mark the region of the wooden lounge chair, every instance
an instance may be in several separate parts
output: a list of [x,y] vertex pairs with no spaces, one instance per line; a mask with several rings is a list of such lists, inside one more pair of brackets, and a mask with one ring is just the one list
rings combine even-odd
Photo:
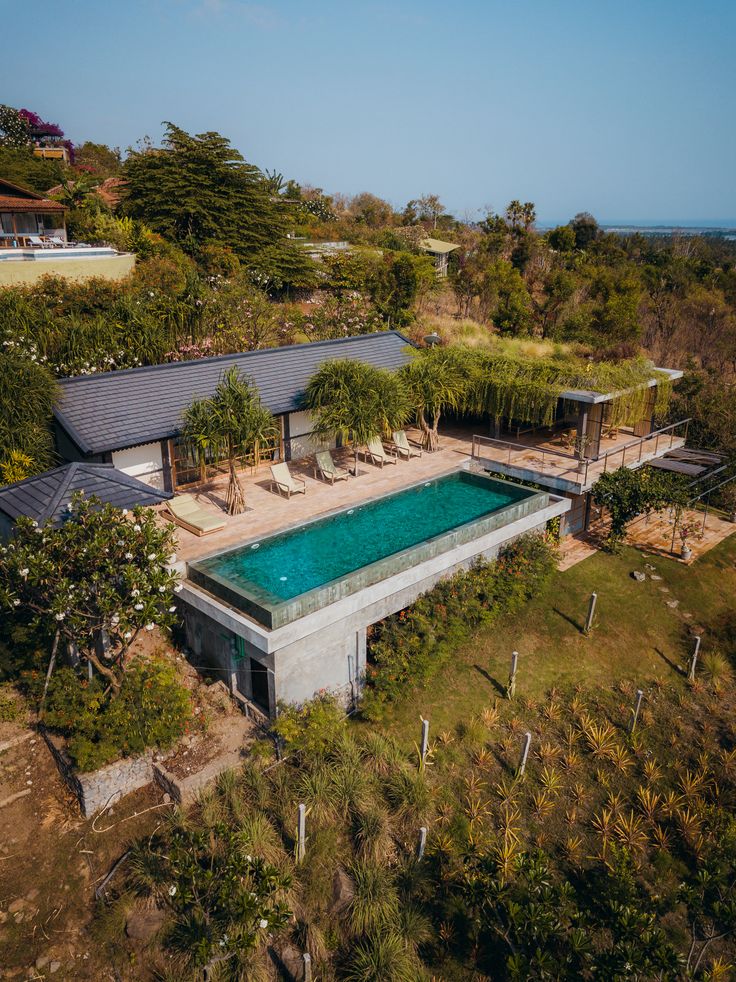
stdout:
[[287,463],[281,462],[270,466],[272,478],[272,491],[274,484],[280,494],[286,493],[288,499],[292,493],[306,493],[306,482],[302,479],[292,477],[289,470]]
[[396,464],[397,460],[395,454],[388,452],[384,447],[380,438],[376,437],[367,442],[366,448],[361,451],[366,460],[370,459],[372,463],[382,467],[387,463]]
[[198,536],[207,535],[223,529],[226,525],[225,519],[201,507],[191,494],[182,494],[166,501],[166,508],[178,525]]
[[392,434],[393,442],[396,452],[399,456],[404,457],[408,460],[414,457],[422,457],[422,450],[418,445],[410,443],[405,430],[396,431]]
[[315,479],[318,474],[326,481],[329,481],[330,484],[334,484],[336,480],[348,479],[349,473],[346,469],[336,466],[330,452],[328,451],[320,451],[315,454]]

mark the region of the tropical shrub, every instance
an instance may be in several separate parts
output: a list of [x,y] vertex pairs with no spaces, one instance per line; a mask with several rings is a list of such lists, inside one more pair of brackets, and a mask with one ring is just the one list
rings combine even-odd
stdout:
[[518,610],[542,589],[556,568],[556,552],[544,535],[532,534],[518,540],[503,550],[494,562],[479,561],[468,570],[440,582],[408,608],[388,618],[375,627],[369,640],[369,662],[366,688],[361,707],[361,714],[370,720],[380,718],[384,705],[404,694],[409,685],[423,683],[433,676],[459,645],[468,639],[477,627]]
[[208,831],[182,823],[169,830],[163,830],[134,846],[129,861],[132,882],[137,893],[154,901],[167,911],[170,926],[166,945],[194,970],[240,957],[264,942],[268,934],[280,932],[292,915],[284,898],[291,884],[291,876],[264,860],[245,852],[237,829],[220,822]]
[[300,706],[289,705],[280,707],[278,718],[272,730],[283,742],[287,750],[311,757],[322,754],[334,744],[339,734],[345,731],[346,723],[345,714],[333,697],[327,694],[322,694]]
[[612,552],[617,549],[625,537],[627,524],[638,516],[663,509],[669,505],[683,506],[685,498],[685,488],[677,475],[670,475],[649,467],[634,470],[622,467],[604,474],[597,480],[592,489],[593,499],[597,505],[605,507],[610,514],[610,526],[607,538],[607,546]]
[[67,751],[80,771],[93,770],[119,758],[139,754],[149,748],[169,749],[187,730],[193,715],[188,691],[179,683],[173,666],[161,659],[133,665],[128,671],[117,694],[103,684],[98,675],[91,680],[80,677],[74,669],[67,667],[59,670],[51,679],[44,722],[47,727],[68,737]]

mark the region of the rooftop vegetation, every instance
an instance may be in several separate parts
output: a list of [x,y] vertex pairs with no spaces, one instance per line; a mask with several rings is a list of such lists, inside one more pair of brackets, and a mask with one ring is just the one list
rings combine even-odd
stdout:
[[[580,390],[615,396],[611,401],[610,420],[613,425],[633,424],[645,416],[649,395],[649,382],[656,381],[655,415],[662,417],[667,413],[672,387],[668,373],[656,370],[651,361],[643,357],[615,360],[605,360],[583,355],[569,346],[533,344],[524,341],[504,339],[483,348],[458,347],[456,355],[466,367],[467,384],[464,405],[471,412],[486,413],[495,418],[509,418],[541,425],[551,425],[560,398],[565,391]],[[433,357],[430,353],[419,357]]]

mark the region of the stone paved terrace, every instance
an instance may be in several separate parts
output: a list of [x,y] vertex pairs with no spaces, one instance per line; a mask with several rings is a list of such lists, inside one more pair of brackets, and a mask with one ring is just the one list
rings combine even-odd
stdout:
[[[310,458],[288,463],[292,476],[306,480],[306,494],[293,495],[290,500],[272,491],[269,468],[265,464],[254,474],[243,472],[241,478],[245,492],[247,510],[240,515],[229,517],[225,515],[225,495],[228,478],[222,477],[199,490],[190,492],[202,506],[227,519],[227,526],[220,531],[200,538],[177,526],[179,545],[176,560],[189,562],[235,546],[257,536],[262,536],[302,523],[318,516],[368,500],[438,476],[458,468],[471,459],[472,431],[451,430],[441,435],[440,448],[437,452],[379,467],[360,458],[359,475],[337,482],[333,486],[315,477]],[[352,454],[345,450],[332,452],[338,466],[352,467]],[[408,430],[409,440],[418,439],[418,431]]]

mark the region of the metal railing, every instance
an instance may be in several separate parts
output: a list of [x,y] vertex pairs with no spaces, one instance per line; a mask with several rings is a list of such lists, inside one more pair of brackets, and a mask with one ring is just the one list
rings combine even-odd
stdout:
[[[552,450],[531,444],[525,444],[473,434],[471,455],[472,459],[479,459],[484,455],[479,452],[480,447],[489,447],[499,451],[490,458],[509,467],[516,466],[524,470],[545,474],[553,474],[559,477],[571,473],[582,476],[582,482],[584,483],[590,461],[577,459],[573,454]],[[523,454],[523,459],[518,458]]]
[[[686,441],[690,417],[667,426],[615,448],[599,456],[593,463],[605,462],[601,473],[606,473],[609,468],[608,463],[611,459],[611,469],[617,469],[626,465],[628,452],[628,464],[640,463],[645,455],[656,457],[661,446],[668,450],[672,448],[676,439]],[[680,436],[675,432],[678,428],[684,426],[684,433]],[[614,464],[614,459],[620,455],[620,460]]]
[[[592,472],[598,476],[612,469],[639,464],[646,458],[656,457],[660,450],[671,450],[677,440],[686,441],[689,419],[685,419],[623,444],[593,458],[581,459],[572,454],[531,444],[525,444],[479,435],[473,435],[471,455],[472,459],[479,460],[483,457],[504,465],[509,469],[513,467],[533,473],[556,476],[585,487]],[[490,448],[495,452],[491,455],[484,455],[481,448]],[[684,426],[684,434],[676,432]]]

